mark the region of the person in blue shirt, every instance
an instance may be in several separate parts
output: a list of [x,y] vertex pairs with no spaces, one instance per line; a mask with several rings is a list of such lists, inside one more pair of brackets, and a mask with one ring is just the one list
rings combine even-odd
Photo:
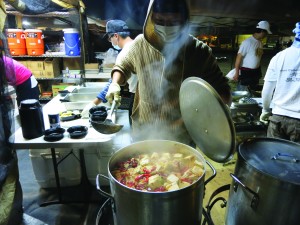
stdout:
[[[133,41],[130,36],[130,32],[125,22],[121,20],[109,20],[106,25],[106,29],[107,33],[105,35],[108,39],[108,40],[112,45],[115,49],[120,50],[130,45],[129,43]],[[98,105],[103,102],[103,103],[107,103],[107,99],[105,97],[112,80],[110,79],[109,81],[103,89],[97,96],[93,101],[86,105],[82,112],[81,113],[81,117],[84,118],[88,118],[89,116],[89,110],[93,107]],[[127,82],[129,85],[129,92],[131,92],[131,107],[134,98],[134,95],[137,84],[137,76],[133,74],[129,80]],[[119,99],[115,99],[119,105],[121,100],[120,98]],[[131,114],[131,108],[130,106],[129,109],[129,117]]]

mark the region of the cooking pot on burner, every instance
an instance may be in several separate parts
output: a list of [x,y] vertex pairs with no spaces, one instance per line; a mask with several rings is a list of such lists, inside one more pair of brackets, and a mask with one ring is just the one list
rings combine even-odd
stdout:
[[[204,187],[216,174],[214,169],[209,163],[205,161],[200,152],[189,146],[175,141],[163,140],[148,140],[135,143],[123,148],[115,153],[110,159],[108,163],[108,177],[100,174],[96,178],[97,188],[101,194],[111,199],[112,203],[114,222],[115,225],[197,225],[201,224]],[[180,108],[184,124],[192,139],[205,155],[216,162],[225,162],[230,160],[235,150],[235,131],[228,107],[222,103],[222,99],[214,89],[207,82],[200,78],[195,77],[191,77],[184,80],[180,88]],[[204,167],[204,173],[196,182],[184,188],[178,190],[165,192],[145,192],[129,188],[116,180],[111,173],[118,163],[119,163],[138,153],[151,153],[159,150],[166,152],[178,152],[194,155],[203,165],[208,164],[214,172],[212,176],[205,181],[206,170]],[[101,179],[108,179],[110,183],[110,187],[111,193],[107,193],[101,189]]]
[[[109,198],[113,201],[113,210],[114,224],[117,225],[176,225],[198,225],[201,223],[202,211],[202,205],[204,192],[205,178],[205,168],[202,176],[194,183],[187,187],[175,191],[161,192],[146,192],[130,188],[124,185],[115,179],[112,174],[111,171],[116,168],[119,163],[137,154],[149,154],[160,151],[167,152],[175,152],[182,153],[186,155],[193,155],[205,165],[205,161],[200,152],[191,147],[184,144],[173,141],[163,140],[148,140],[144,141],[138,142],[123,148],[115,153],[110,159],[108,163],[108,178],[103,175],[98,175],[97,179],[97,188],[101,194]],[[106,179],[109,179],[110,183],[111,195],[101,189],[99,176]],[[212,177],[206,181],[207,183]],[[209,164],[214,171],[213,167]]]
[[278,225],[298,225],[300,218],[299,212],[300,206],[300,145],[289,141],[272,138],[254,138],[246,141],[239,145],[238,153],[238,157],[234,173],[230,175],[233,179],[230,189],[229,197],[226,212],[226,225],[263,225],[267,224]]

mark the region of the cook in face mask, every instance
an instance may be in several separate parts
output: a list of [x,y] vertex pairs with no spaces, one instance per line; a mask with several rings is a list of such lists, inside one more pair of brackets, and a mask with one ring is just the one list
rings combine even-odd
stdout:
[[155,30],[160,36],[164,41],[165,42],[172,42],[177,39],[177,38],[180,34],[181,26],[178,25],[174,26],[164,26],[156,24],[155,25]]
[[118,50],[119,52],[121,49],[118,44],[119,40],[117,39],[119,39],[119,35],[116,33],[115,33],[111,36],[110,36],[108,40],[109,40],[109,43],[110,41],[114,49]]

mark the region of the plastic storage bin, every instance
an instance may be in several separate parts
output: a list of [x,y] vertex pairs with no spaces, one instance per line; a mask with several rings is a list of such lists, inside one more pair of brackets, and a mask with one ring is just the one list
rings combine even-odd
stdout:
[[[90,183],[95,186],[96,184],[96,178],[97,174],[102,174],[106,176],[108,176],[108,167],[107,169],[109,159],[115,152],[121,148],[120,146],[113,145],[109,142],[105,143],[103,143],[100,148],[89,148],[84,150],[84,154],[86,167],[87,176]],[[107,186],[109,185],[109,181],[105,179],[101,179],[101,185]]]
[[[60,183],[61,187],[63,187],[79,185],[81,181],[81,171],[79,157],[79,152],[77,149],[61,148],[55,148],[56,157],[57,163],[62,159],[68,154],[72,151],[73,153],[69,155],[62,161],[58,165],[58,171],[60,179]],[[37,183],[43,188],[49,188],[56,187],[56,183],[51,152],[51,149],[30,149],[29,152],[30,157],[33,169]]]

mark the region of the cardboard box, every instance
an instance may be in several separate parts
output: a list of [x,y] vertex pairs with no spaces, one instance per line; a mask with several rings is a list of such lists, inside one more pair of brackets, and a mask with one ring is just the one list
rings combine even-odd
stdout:
[[59,93],[58,91],[63,90],[67,87],[71,85],[74,85],[70,83],[62,83],[58,84],[52,85],[52,89],[53,97],[57,96]]
[[45,60],[41,61],[31,61],[33,60],[27,61],[20,61],[23,65],[27,66],[28,69],[30,69],[35,77],[36,78],[52,78],[57,77],[61,75],[59,64],[59,59],[57,58],[46,58]]
[[16,60],[23,65],[28,68],[28,64],[27,61],[23,60]]
[[44,63],[44,76],[47,78],[53,78],[59,76],[60,76],[61,73],[59,72],[61,71],[59,65],[59,59],[57,58],[46,58],[43,63]]
[[85,70],[93,69],[98,70],[99,68],[99,64],[97,63],[87,63],[89,64],[85,64]]
[[67,68],[70,70],[81,70],[80,61],[82,59],[78,58],[63,58],[63,69],[65,70]]
[[31,60],[29,61],[28,59],[27,64],[27,68],[31,70],[32,71],[43,71],[44,69],[44,61],[39,61],[41,60],[37,61],[31,61]]
[[42,70],[31,70],[32,73],[34,77],[38,79],[41,78],[46,78],[45,75],[44,71]]

